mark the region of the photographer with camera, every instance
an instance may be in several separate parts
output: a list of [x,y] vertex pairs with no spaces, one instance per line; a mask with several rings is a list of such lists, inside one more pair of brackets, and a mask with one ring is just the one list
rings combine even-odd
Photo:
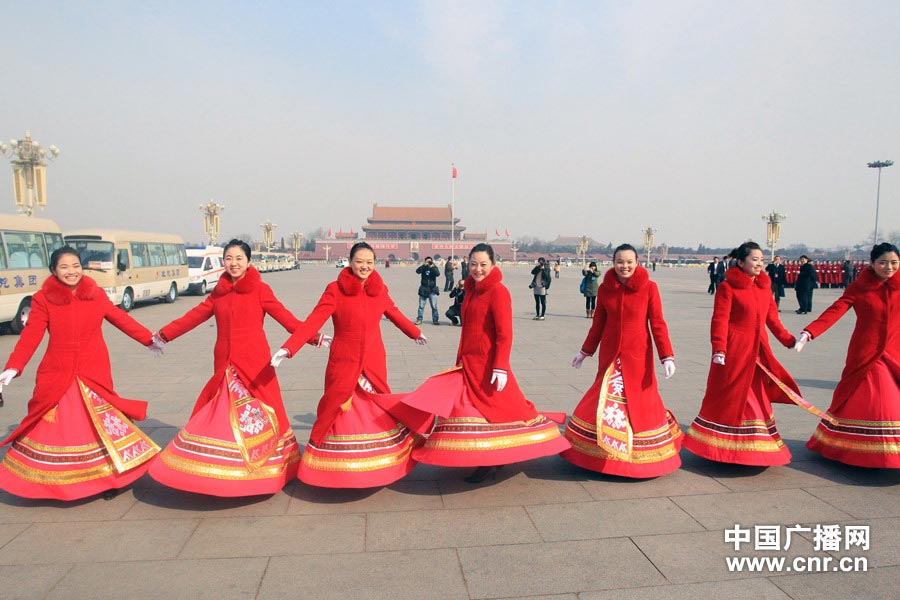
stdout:
[[436,280],[440,276],[440,272],[438,268],[434,263],[432,257],[429,256],[425,258],[424,264],[420,266],[416,269],[416,273],[421,275],[420,285],[418,292],[418,309],[416,325],[423,323],[423,316],[426,300],[430,303],[432,314],[432,321],[434,325],[439,325],[439,318],[437,306],[437,298],[439,291]]

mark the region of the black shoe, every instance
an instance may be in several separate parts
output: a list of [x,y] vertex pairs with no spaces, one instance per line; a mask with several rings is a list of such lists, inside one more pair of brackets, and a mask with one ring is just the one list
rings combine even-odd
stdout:
[[480,483],[489,478],[496,481],[498,471],[500,470],[501,466],[483,466],[475,469],[469,476],[464,479],[465,482],[470,483]]

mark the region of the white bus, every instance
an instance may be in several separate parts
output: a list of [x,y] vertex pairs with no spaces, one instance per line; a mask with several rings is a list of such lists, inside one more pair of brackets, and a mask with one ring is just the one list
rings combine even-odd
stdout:
[[157,298],[169,303],[174,302],[179,294],[187,291],[189,282],[187,258],[183,240],[179,236],[168,234],[112,230],[85,229],[63,233],[65,242],[78,251],[83,268],[104,290],[112,302],[129,312],[137,301],[144,301]]
[[0,236],[2,243],[0,250],[0,322],[14,333],[20,333],[24,327],[31,309],[31,296],[38,291],[49,273],[49,257],[52,251],[64,245],[59,226],[51,220],[17,215],[0,215]]
[[221,275],[225,272],[223,260],[224,247],[208,246],[204,248],[186,248],[190,280],[188,292],[204,295],[213,289],[217,284]]

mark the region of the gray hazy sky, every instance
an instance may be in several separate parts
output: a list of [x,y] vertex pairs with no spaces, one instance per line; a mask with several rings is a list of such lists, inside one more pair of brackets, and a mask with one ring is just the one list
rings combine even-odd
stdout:
[[[199,241],[203,235],[199,205],[212,198],[224,205],[223,234],[260,234],[259,224],[269,218],[279,226],[276,237],[321,226],[358,230],[376,202],[388,205],[449,204],[451,160],[461,172],[456,187],[457,214],[469,231],[509,230],[513,237],[587,234],[605,242],[639,241],[644,225],[659,228],[657,241],[677,245],[734,245],[749,237],[765,242],[762,214],[775,209],[788,214],[781,243],[854,244],[872,234],[877,174],[866,162],[900,158],[900,1],[668,1],[626,2],[241,2],[6,2],[0,24],[5,50],[0,139],[20,138],[27,128],[42,145],[58,144],[63,155],[48,168],[49,217],[68,229],[96,226],[168,231]],[[900,229],[900,163],[882,175],[880,226],[886,232]],[[11,168],[0,169],[0,204],[12,213]]]

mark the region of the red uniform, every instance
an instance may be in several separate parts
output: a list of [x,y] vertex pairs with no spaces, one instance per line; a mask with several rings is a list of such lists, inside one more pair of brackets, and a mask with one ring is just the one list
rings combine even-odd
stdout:
[[[571,446],[560,434],[556,424],[538,411],[524,396],[510,368],[510,353],[513,339],[511,298],[508,289],[502,283],[502,272],[496,266],[481,282],[470,277],[465,280],[465,300],[462,306],[462,329],[455,368],[431,378],[417,390],[408,396],[408,402],[418,406],[431,405],[440,418],[424,446],[414,451],[414,458],[423,463],[447,466],[482,466],[501,465],[559,453]],[[495,369],[507,373],[507,384],[501,392],[491,380]],[[562,422],[563,415],[555,415]]]
[[145,419],[147,402],[120,398],[114,390],[108,351],[102,335],[102,323],[104,319],[140,343],[150,345],[152,333],[114,305],[90,277],[83,277],[74,292],[52,275],[32,298],[32,309],[26,326],[6,366],[21,373],[41,342],[45,332],[49,331],[49,343],[36,375],[36,384],[25,419],[2,443],[12,445],[0,468],[0,488],[19,496],[72,500],[123,487],[140,477],[159,448],[130,421]]
[[[658,288],[644,268],[639,266],[625,285],[619,281],[613,268],[608,270],[598,291],[598,308],[581,352],[590,356],[600,347],[597,376],[594,383],[581,400],[567,426],[565,434],[573,447],[562,454],[563,458],[575,464],[594,471],[631,477],[654,477],[668,473],[680,467],[679,451],[682,434],[675,419],[665,407],[658,391],[655,376],[651,332],[660,358],[674,357],[664,317]],[[624,419],[616,420],[616,415],[624,415]]]
[[266,315],[273,317],[288,331],[293,331],[301,324],[277,299],[268,285],[262,282],[258,271],[251,266],[237,283],[225,272],[211,294],[201,303],[160,330],[158,335],[165,340],[174,340],[215,315],[218,336],[214,348],[214,373],[201,392],[188,422],[151,467],[150,475],[164,485],[188,491],[219,496],[239,496],[276,493],[296,475],[299,458],[299,448],[285,411],[274,368],[269,365],[271,351],[262,326]]
[[726,358],[725,365],[711,364],[707,384],[707,388],[698,417],[694,420],[683,442],[684,447],[699,455],[715,461],[760,466],[782,465],[790,462],[790,453],[776,429],[771,402],[792,403],[783,386],[800,396],[799,387],[771,352],[766,326],[785,347],[791,348],[796,340],[781,324],[771,290],[770,278],[762,272],[753,280],[738,267],[732,267],[726,274],[726,282],[717,291],[711,325],[712,353],[723,353]]
[[382,316],[387,316],[408,338],[417,339],[422,333],[395,305],[379,274],[373,271],[363,284],[348,267],[340,272],[337,281],[330,283],[306,321],[283,346],[293,356],[306,339],[331,317],[334,325],[334,336],[325,375],[324,393],[319,402],[316,419],[301,464],[299,478],[306,483],[325,487],[356,488],[386,485],[406,475],[416,465],[410,456],[414,446],[422,440],[409,429],[426,430],[433,419],[431,415],[415,414],[415,423],[403,420],[416,412],[388,402],[389,394],[385,349],[380,326]]
[[879,278],[871,268],[866,268],[838,299],[805,329],[814,339],[824,333],[852,307],[856,314],[856,324],[849,343],[845,366],[828,412],[839,420],[837,425],[821,420],[807,447],[831,459],[858,466],[900,468],[900,341],[900,301],[900,278],[895,276],[886,281]]

